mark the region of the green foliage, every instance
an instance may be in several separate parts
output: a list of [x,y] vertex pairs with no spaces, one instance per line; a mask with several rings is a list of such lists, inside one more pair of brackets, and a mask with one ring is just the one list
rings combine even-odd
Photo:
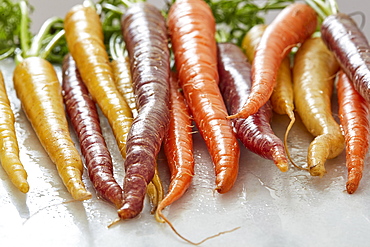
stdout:
[[[0,54],[1,58],[6,58],[4,57],[13,55],[16,48],[20,46],[21,27],[20,22],[22,15],[21,9],[19,4],[14,2],[10,0],[1,0],[0,3]],[[28,16],[27,21],[28,27],[31,21]],[[26,35],[32,36],[31,35],[28,28]],[[28,5],[31,11],[33,6]]]
[[268,0],[263,2],[259,1],[251,0],[205,0],[211,8],[217,24],[217,40],[220,42],[232,42],[240,45],[244,35],[249,29],[255,25],[266,22],[264,16],[269,10],[273,10],[285,8],[290,3],[294,2],[294,0]]

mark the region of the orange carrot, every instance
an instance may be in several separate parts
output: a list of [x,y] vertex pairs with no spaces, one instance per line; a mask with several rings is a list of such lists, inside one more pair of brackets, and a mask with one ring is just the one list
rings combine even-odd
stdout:
[[8,175],[11,181],[21,192],[26,193],[29,189],[29,185],[27,181],[27,173],[22,164],[20,160],[19,154],[19,150],[14,123],[15,125],[15,120],[14,116],[7,93],[2,72],[0,70],[0,158],[1,164],[5,171]]
[[[271,95],[271,103],[274,111],[279,114],[287,114],[293,123],[295,119],[294,114],[293,91],[293,85],[291,75],[290,62],[289,55],[282,60],[276,79],[276,84],[273,91]],[[253,62],[256,49],[268,25],[263,24],[259,24],[250,29],[244,37],[243,39],[242,46],[248,59],[251,63]]]
[[131,126],[132,120],[131,110],[126,102],[115,86],[113,73],[109,61],[108,55],[104,44],[102,27],[99,16],[93,7],[86,7],[82,5],[76,5],[66,14],[64,26],[65,30],[65,34],[69,50],[76,63],[78,69],[85,84],[93,99],[99,106],[103,113],[107,117],[117,142],[120,151],[123,157],[126,158],[126,146],[127,134]]
[[307,129],[315,138],[310,144],[308,151],[307,160],[310,173],[313,176],[318,176],[322,177],[326,172],[325,165],[326,160],[338,156],[343,150],[345,146],[345,142],[339,125],[332,116],[331,105],[331,98],[333,90],[335,76],[339,68],[339,66],[333,54],[328,50],[320,37],[307,39],[298,50],[295,56],[293,70],[294,92],[294,97],[296,109],[301,118],[303,123]]
[[167,195],[165,197],[160,203],[156,211],[156,218],[159,222],[162,219],[168,222],[165,216],[163,215],[162,210],[180,198],[185,192],[189,186],[194,174],[194,161],[193,152],[192,129],[191,125],[192,121],[189,111],[182,94],[179,90],[177,76],[174,72],[171,74],[170,87],[170,118],[169,127],[163,145],[171,175],[170,183]]
[[209,6],[202,0],[179,0],[174,3],[169,10],[168,19],[168,23],[175,60],[181,86],[195,122],[200,133],[205,141],[212,158],[215,167],[216,179],[216,190],[220,193],[227,193],[233,186],[237,177],[239,162],[239,148],[237,140],[233,132],[231,122],[225,118],[228,114],[218,86],[217,55],[217,48],[215,40],[215,21]]
[[252,89],[247,101],[239,112],[228,117],[230,118],[245,118],[257,112],[259,108],[265,104],[270,97],[275,86],[278,70],[283,60],[295,45],[301,43],[312,35],[316,29],[317,25],[317,16],[315,10],[306,4],[297,2],[290,5],[281,11],[271,24],[267,27],[257,47],[252,65]]
[[[271,104],[274,111],[279,114],[286,114],[290,118],[290,122],[286,130],[284,138],[284,144],[288,158],[292,161],[288,147],[287,139],[290,131],[295,122],[294,108],[293,91],[293,82],[291,72],[290,58],[288,54],[282,61],[277,73],[276,84],[270,98]],[[263,24],[259,24],[250,29],[244,37],[242,43],[242,47],[251,63],[254,59],[255,51],[268,25]]]
[[343,130],[346,143],[346,164],[348,171],[348,177],[346,185],[347,192],[350,194],[354,193],[357,189],[361,180],[363,171],[365,157],[366,157],[369,145],[369,139],[370,125],[368,117],[369,117],[369,104],[355,89],[353,84],[348,77],[343,71],[340,71],[338,76],[337,89],[339,108],[339,112],[340,122]]

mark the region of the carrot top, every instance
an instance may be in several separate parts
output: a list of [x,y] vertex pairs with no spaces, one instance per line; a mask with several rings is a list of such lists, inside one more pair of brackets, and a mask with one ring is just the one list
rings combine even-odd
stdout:
[[[52,17],[45,21],[36,35],[32,35],[30,31],[30,19],[29,14],[33,7],[25,0],[14,3],[8,0],[5,0],[0,3],[0,9],[1,13],[8,13],[0,16],[0,60],[9,57],[15,57],[17,63],[27,57],[37,56],[48,60],[52,62],[62,61],[63,57],[67,53],[67,49],[64,38],[63,19],[56,17]],[[8,11],[1,11],[4,7]]]
[[257,0],[236,0],[230,1],[208,0],[204,1],[210,6],[216,21],[217,27],[216,39],[220,42],[232,42],[240,46],[243,38],[246,32],[255,25],[264,23],[265,19],[262,15],[271,10],[283,9],[295,0],[272,0],[264,1],[262,5]]
[[9,0],[4,0],[0,2],[0,12],[2,13],[0,16],[0,60],[13,55],[16,49],[19,45],[19,39],[21,31],[22,30],[27,32],[22,35],[25,36],[31,36],[27,28],[20,29],[22,25],[23,26],[28,27],[30,22],[30,18],[23,18],[22,24],[19,20],[21,19],[22,11],[21,9],[26,7],[24,3],[16,4]]
[[333,14],[337,14],[339,11],[339,9],[336,0],[305,0],[305,2],[313,8],[317,13],[322,20],[326,18],[328,16]]

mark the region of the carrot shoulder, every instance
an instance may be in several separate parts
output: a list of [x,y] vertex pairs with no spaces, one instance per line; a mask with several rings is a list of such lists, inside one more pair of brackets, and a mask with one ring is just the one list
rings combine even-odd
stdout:
[[62,89],[56,73],[52,65],[47,61],[38,57],[30,57],[25,59],[15,67],[13,79],[14,85],[17,95],[21,101],[23,110],[33,127],[42,145],[57,168],[61,178],[74,199],[83,200],[91,198],[91,194],[86,190],[82,180],[83,164],[79,154],[70,136],[68,124],[65,113],[62,95]]
[[15,126],[14,128],[15,121],[14,114],[11,108],[10,102],[7,93],[2,72],[0,70],[0,158],[1,164],[4,169],[8,175],[11,181],[21,192],[26,193],[29,189],[29,185],[27,181],[27,173],[23,165],[20,160],[19,153],[19,148],[16,135]]
[[117,142],[120,152],[124,158],[126,155],[126,145],[127,135],[132,123],[132,114],[130,109],[123,97],[118,91],[115,85],[113,73],[110,64],[107,52],[104,44],[102,27],[99,17],[94,8],[80,5],[76,5],[66,14],[64,26],[66,38],[69,50],[76,63],[82,78],[93,100],[97,103],[109,122]]
[[353,85],[346,74],[342,71],[339,72],[337,84],[337,89],[339,108],[339,114],[341,126],[342,126],[346,143],[346,164],[348,171],[348,176],[346,186],[347,192],[350,194],[354,193],[358,187],[363,174],[364,162],[368,151],[369,143],[370,124],[368,119],[369,115],[369,103],[355,90]]
[[226,193],[232,188],[237,178],[239,163],[239,146],[230,121],[226,119],[228,114],[218,86],[217,55],[217,48],[215,38],[215,20],[209,7],[203,0],[181,0],[175,2],[170,9],[168,17],[168,23],[175,60],[181,86],[193,117],[198,129],[204,140],[210,153],[215,167],[216,179],[216,190],[220,193]]
[[281,11],[271,24],[268,25],[256,49],[255,56],[252,65],[252,89],[247,101],[241,110],[235,114],[228,117],[231,118],[245,118],[254,113],[263,105],[265,104],[270,97],[275,87],[278,70],[283,60],[295,45],[303,42],[313,34],[317,26],[317,14],[311,7],[306,4],[297,2],[290,5]]

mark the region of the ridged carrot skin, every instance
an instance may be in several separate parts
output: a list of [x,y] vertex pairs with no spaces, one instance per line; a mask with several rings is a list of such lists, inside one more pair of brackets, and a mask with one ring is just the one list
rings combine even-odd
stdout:
[[[283,142],[276,136],[272,129],[270,124],[273,114],[270,100],[254,114],[245,119],[233,119],[234,128],[238,138],[248,149],[264,158],[272,160],[279,169],[284,172],[288,170],[288,160],[286,156]],[[251,83],[250,74],[251,66],[242,50],[236,45],[229,43],[218,43],[218,68],[220,79],[219,86],[229,113],[233,114],[240,110],[249,94],[251,89]]]
[[131,110],[133,116],[134,118],[138,115],[136,104],[136,99],[135,95],[133,91],[132,79],[130,69],[130,64],[129,59],[128,57],[124,57],[116,60],[111,60],[111,65],[115,79],[115,83],[118,90],[124,98]]
[[[287,114],[291,119],[295,119],[294,114],[293,87],[289,55],[283,59],[283,60],[279,68],[276,79],[276,84],[271,95],[270,100],[274,111],[280,115]],[[266,28],[267,28],[267,24],[258,24],[250,29],[244,37],[242,43],[242,47],[247,57],[249,62],[252,63],[254,59],[255,52]]]
[[123,97],[118,91],[114,82],[114,77],[106,49],[104,44],[102,27],[99,16],[96,12],[94,8],[80,5],[76,5],[66,14],[64,23],[65,35],[70,53],[74,59],[81,76],[92,98],[98,105],[108,120],[111,127],[121,153],[124,158],[126,157],[126,147],[127,135],[132,123],[132,114],[130,109]]
[[327,159],[333,158],[339,155],[343,150],[345,146],[344,136],[339,125],[332,116],[331,105],[331,98],[333,90],[335,76],[339,68],[339,66],[333,54],[327,48],[320,37],[307,39],[296,53],[293,68],[294,96],[296,109],[301,118],[303,123],[307,129],[315,138],[309,145],[307,159],[310,175],[322,177],[326,172],[324,165]]
[[370,101],[370,46],[366,37],[356,24],[356,22],[349,16],[343,13],[339,13],[328,16],[324,20],[321,27],[321,36],[324,42],[327,46],[335,55],[342,69],[353,83],[354,87],[369,103]]
[[370,124],[368,119],[369,115],[369,104],[355,89],[352,83],[344,72],[340,71],[338,76],[337,85],[337,94],[338,98],[340,122],[343,130],[346,143],[346,164],[348,171],[348,176],[346,185],[346,189],[349,194],[354,193],[358,187],[362,177],[365,159],[368,151],[369,145]]
[[121,24],[122,32],[130,60],[133,87],[137,100],[138,115],[134,120],[127,139],[127,157],[125,161],[125,176],[123,188],[124,194],[124,205],[117,211],[121,219],[129,219],[138,215],[142,210],[148,183],[151,181],[155,173],[157,155],[160,150],[162,142],[168,127],[169,119],[169,88],[170,66],[170,54],[168,46],[168,38],[165,20],[160,11],[154,6],[148,3],[143,2],[132,5],[125,13],[122,18]]
[[303,42],[315,32],[317,25],[317,15],[314,9],[304,3],[296,2],[283,9],[266,29],[257,47],[252,65],[252,89],[247,101],[241,110],[235,114],[228,117],[231,118],[245,118],[258,111],[258,109],[268,101],[276,84],[277,73],[283,59],[288,55],[292,48],[298,44]]
[[195,163],[193,153],[192,126],[192,119],[184,97],[179,88],[177,75],[174,71],[171,75],[170,84],[170,119],[169,126],[163,145],[171,175],[168,191],[165,197],[158,206],[156,213],[157,220],[163,219],[162,211],[164,208],[170,205],[184,194],[188,188],[194,175],[194,167]]
[[68,123],[66,117],[63,101],[62,93],[62,89],[56,73],[52,65],[47,61],[38,57],[30,57],[25,59],[17,65],[14,71],[13,81],[16,92],[22,104],[23,109],[42,145],[55,165],[63,182],[74,199],[79,200],[83,200],[91,198],[91,194],[86,190],[82,180],[83,164],[79,153],[70,135]]
[[168,19],[168,25],[177,69],[181,88],[182,88],[194,120],[200,133],[204,140],[210,153],[215,167],[216,179],[216,190],[220,193],[226,193],[232,188],[236,180],[238,172],[240,151],[235,134],[233,133],[231,121],[226,119],[228,114],[218,86],[217,55],[217,48],[215,38],[215,20],[209,7],[203,0],[179,0],[174,3],[169,10]]
[[113,173],[113,164],[112,159],[101,130],[98,112],[94,102],[92,100],[86,87],[81,79],[79,72],[73,59],[69,54],[63,59],[62,70],[62,85],[64,102],[66,107],[66,111],[71,121],[73,127],[78,137],[82,154],[83,155],[90,179],[99,196],[112,203],[118,208],[122,205],[122,189],[115,179]]
[[[284,140],[284,144],[286,151],[287,157],[295,164],[292,160],[288,147],[288,136],[291,129],[295,122],[293,91],[293,83],[290,58],[289,53],[282,61],[278,70],[276,78],[276,84],[271,95],[270,100],[273,110],[277,113],[282,115],[286,114],[290,118],[290,122],[285,132]],[[268,25],[263,24],[259,24],[251,28],[246,34],[243,39],[242,43],[242,47],[250,62],[253,62],[254,58],[255,52],[262,37]]]
[[[130,63],[129,58],[124,54],[120,54],[123,55],[118,58],[111,61],[111,65],[112,67],[116,85],[118,90],[125,99],[129,106],[131,110],[132,114],[134,118],[138,115],[136,104],[136,99],[133,88],[132,82],[132,78],[130,68]],[[163,198],[163,190],[162,183],[158,174],[157,169],[152,180],[148,185],[147,192],[152,205],[152,212],[154,213],[159,203]]]
[[15,121],[14,114],[11,107],[6,88],[3,75],[0,70],[0,158],[1,164],[5,171],[8,175],[11,181],[21,192],[26,193],[29,191],[29,185],[27,181],[27,173],[23,165],[20,160],[18,143],[16,134],[15,125],[14,127]]

